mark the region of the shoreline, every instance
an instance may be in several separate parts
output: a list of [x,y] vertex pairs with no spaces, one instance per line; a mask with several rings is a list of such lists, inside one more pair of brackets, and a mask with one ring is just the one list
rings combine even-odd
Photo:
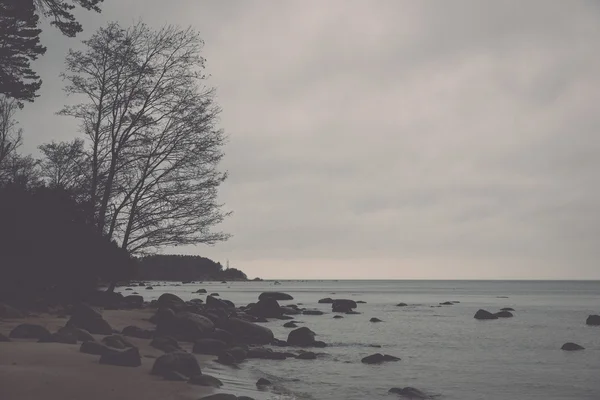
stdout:
[[[99,356],[80,352],[81,344],[45,343],[38,343],[36,339],[13,339],[9,342],[0,342],[0,399],[12,400],[44,398],[51,400],[105,400],[109,398],[113,400],[129,400],[137,398],[148,400],[196,400],[217,393],[229,393],[238,396],[249,396],[248,390],[236,389],[242,387],[249,387],[255,384],[238,381],[229,374],[225,375],[219,369],[211,367],[213,356],[194,354],[203,372],[220,379],[222,377],[235,385],[225,385],[219,389],[172,381],[150,374],[154,362],[163,352],[149,345],[151,340],[125,336],[139,350],[141,357],[141,367],[125,367],[99,364]],[[121,331],[127,325],[135,325],[147,330],[155,326],[147,320],[156,311],[152,309],[135,309],[133,310],[103,310],[103,316],[115,330]],[[0,333],[8,336],[11,330],[21,324],[37,324],[45,327],[51,332],[55,332],[66,324],[67,318],[52,314],[40,314],[26,317],[0,320]],[[183,348],[191,352],[192,343],[180,342]],[[93,335],[97,342],[106,335]]]

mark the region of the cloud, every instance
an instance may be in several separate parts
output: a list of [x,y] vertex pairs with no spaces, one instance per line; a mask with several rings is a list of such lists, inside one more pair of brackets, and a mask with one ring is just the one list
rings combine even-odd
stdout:
[[[236,236],[229,242],[210,248],[185,248],[180,250],[217,257],[254,274],[277,277],[514,278],[599,278],[597,241],[600,235],[598,172],[600,167],[599,69],[600,9],[594,1],[412,2],[389,1],[267,2],[221,2],[210,5],[193,1],[175,2],[167,10],[161,1],[128,0],[118,6],[107,3],[102,16],[85,15],[87,30],[115,17],[127,23],[139,16],[157,26],[165,21],[198,27],[205,37],[210,82],[218,88],[218,100],[223,108],[222,125],[231,138],[223,165],[231,174],[220,195],[234,215],[221,227]],[[56,80],[68,43],[55,34],[47,35],[49,53],[39,65],[46,84],[41,98],[22,115],[29,148],[56,137],[63,139],[73,137],[75,124],[52,114],[64,100]]]

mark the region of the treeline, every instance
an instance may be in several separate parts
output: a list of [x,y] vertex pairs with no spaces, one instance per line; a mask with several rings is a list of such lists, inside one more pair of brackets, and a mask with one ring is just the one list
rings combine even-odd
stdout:
[[97,31],[77,49],[68,51],[62,76],[65,91],[81,102],[57,109],[60,115],[76,119],[79,130],[73,132],[73,140],[64,142],[51,141],[40,146],[40,158],[19,152],[26,134],[19,127],[19,110],[36,99],[42,81],[29,64],[47,51],[40,43],[39,18],[53,18],[52,24],[69,37],[83,30],[72,13],[71,3],[92,11],[100,11],[101,0],[46,0],[34,2],[12,0],[0,3],[0,33],[4,39],[0,55],[0,297],[26,298],[51,293],[67,298],[76,298],[100,282],[108,282],[112,290],[116,282],[134,277],[134,258],[151,254],[165,247],[181,245],[212,244],[229,239],[229,235],[213,230],[228,214],[217,200],[218,189],[227,176],[217,168],[223,156],[224,134],[217,126],[220,109],[214,101],[214,90],[205,84],[203,42],[195,29],[170,26],[154,29],[140,22],[126,28],[113,21]]
[[204,257],[199,256],[181,255],[152,255],[143,257],[138,260],[136,279],[143,280],[180,281],[234,281],[232,280],[240,281],[247,280],[247,276],[241,271],[235,268],[224,268],[220,263]]

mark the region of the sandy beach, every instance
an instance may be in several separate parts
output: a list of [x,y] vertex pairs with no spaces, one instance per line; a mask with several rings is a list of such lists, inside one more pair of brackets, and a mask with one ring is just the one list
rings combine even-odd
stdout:
[[[14,339],[10,342],[0,342],[0,400],[20,400],[44,398],[51,400],[103,400],[107,399],[120,400],[142,399],[181,400],[198,399],[216,392],[212,389],[180,382],[171,382],[149,374],[155,359],[164,353],[148,345],[150,340],[127,337],[139,349],[142,356],[142,366],[133,368],[98,364],[99,356],[81,353],[79,344],[75,345],[55,343],[39,343],[34,339]],[[154,327],[147,320],[154,310],[105,310],[103,315],[113,328],[120,330],[129,325],[136,325],[143,328]],[[13,328],[22,323],[40,324],[52,332],[65,325],[67,319],[47,314],[16,319],[8,319],[0,321],[0,333],[7,336]],[[196,355],[202,368],[207,361],[207,356]],[[94,335],[98,341],[104,335]]]

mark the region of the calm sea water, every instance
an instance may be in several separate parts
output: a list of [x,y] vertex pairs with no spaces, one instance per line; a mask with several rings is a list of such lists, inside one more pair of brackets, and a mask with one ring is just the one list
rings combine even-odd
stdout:
[[[268,282],[213,283],[159,286],[153,291],[138,291],[149,301],[166,292],[174,293],[186,300],[206,297],[191,293],[201,287],[241,305],[256,301],[262,291],[275,290],[291,294],[295,300],[287,302],[325,311],[323,316],[297,316],[297,320],[317,333],[319,339],[330,345],[316,351],[326,353],[316,360],[246,361],[238,371],[216,364],[209,366],[224,375],[230,388],[244,391],[256,399],[392,399],[397,396],[386,393],[392,387],[412,386],[447,400],[487,399],[600,400],[600,327],[585,326],[585,320],[589,314],[600,314],[600,281],[385,281],[283,281],[278,285]],[[332,319],[331,304],[317,304],[322,297],[343,298],[367,301],[357,307],[362,315],[345,315],[343,319]],[[503,307],[512,307],[516,310],[514,318],[486,321],[474,320],[473,315],[480,307],[494,312]],[[361,364],[361,357],[377,352],[401,357],[401,361],[375,366]],[[260,377],[266,377],[276,383],[280,393],[256,392],[254,382]],[[286,339],[290,330],[282,326],[285,321],[273,321],[265,324],[274,331],[277,338]],[[574,342],[586,347],[584,351],[566,352],[559,349],[566,342]],[[432,307],[443,301],[461,301],[454,306]],[[369,323],[371,316],[383,319],[382,323]],[[409,307],[396,307],[399,302],[409,303]],[[381,345],[382,349],[372,348],[372,344]]]

